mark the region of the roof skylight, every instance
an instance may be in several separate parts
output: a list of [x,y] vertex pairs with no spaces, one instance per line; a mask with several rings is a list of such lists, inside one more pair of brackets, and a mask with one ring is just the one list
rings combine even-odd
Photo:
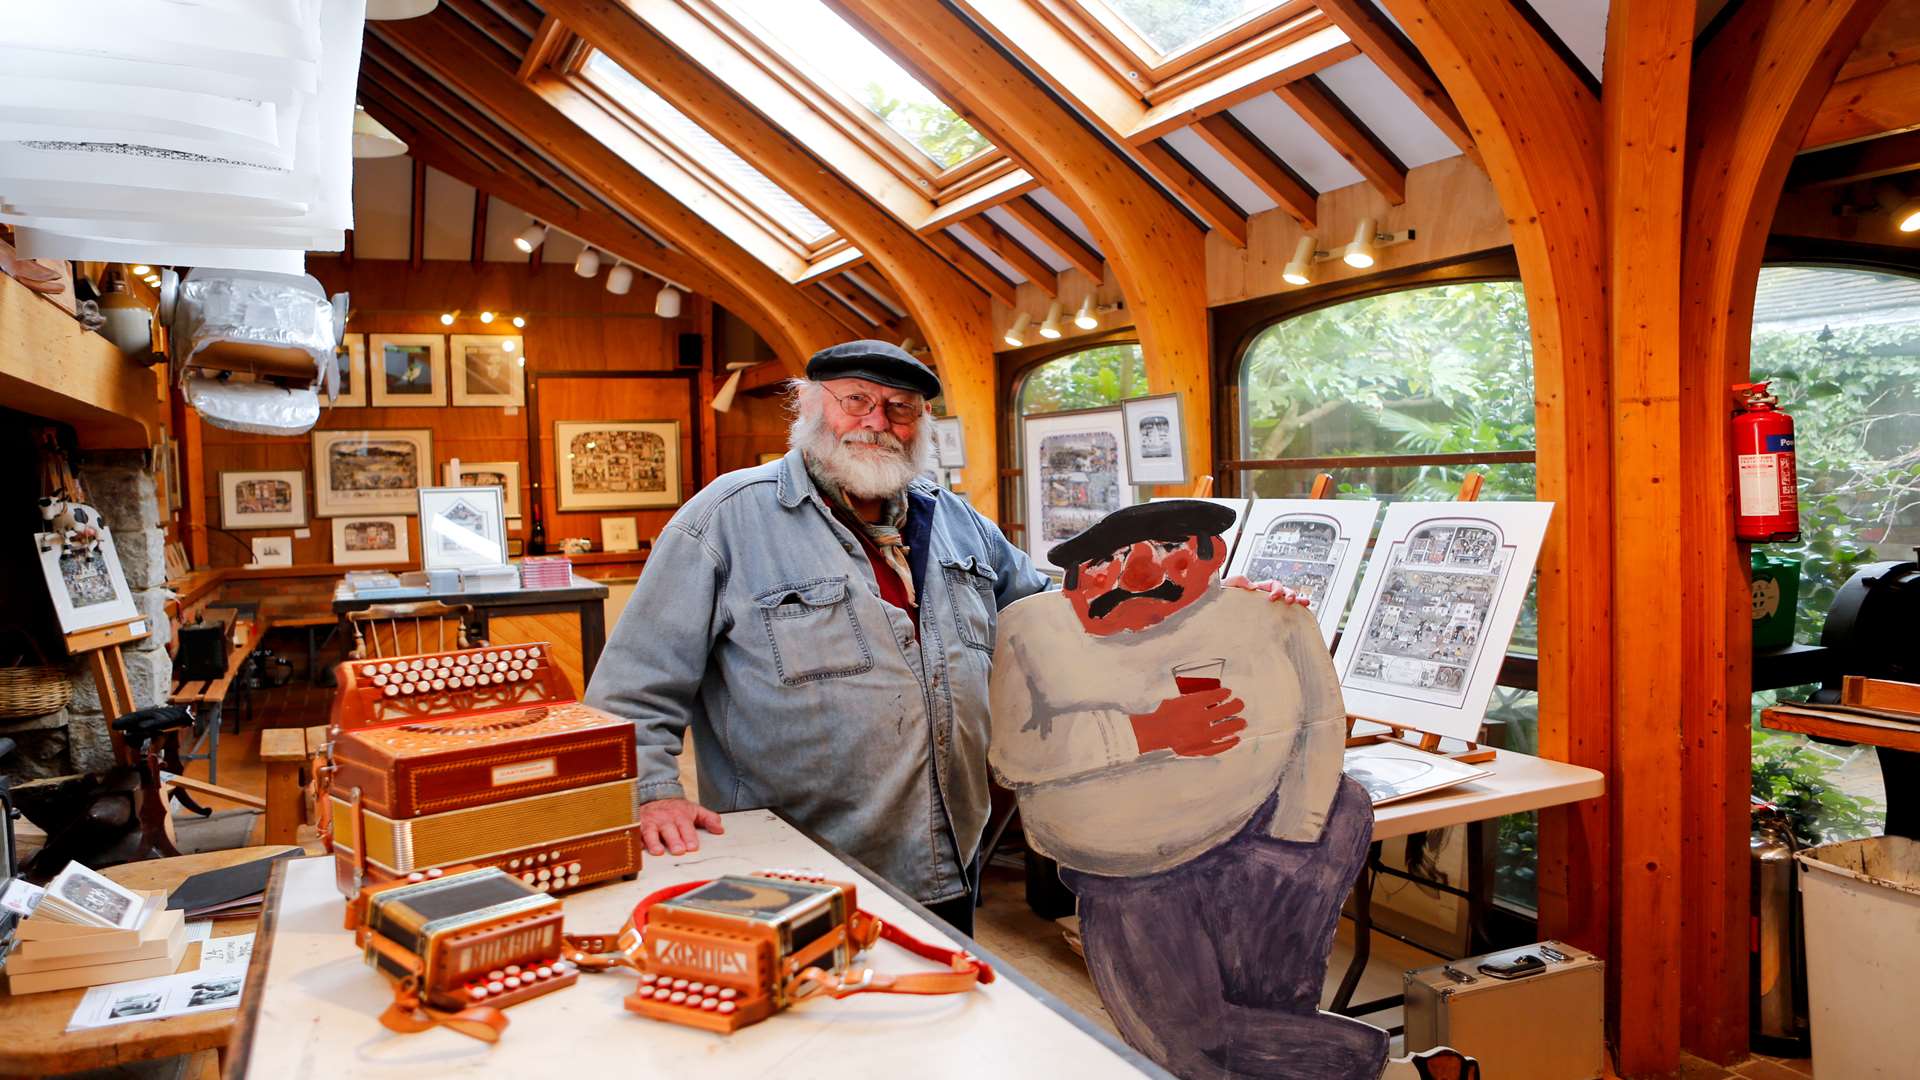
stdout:
[[1144,40],[1164,55],[1176,54],[1212,38],[1232,25],[1279,6],[1277,0],[1098,0]]

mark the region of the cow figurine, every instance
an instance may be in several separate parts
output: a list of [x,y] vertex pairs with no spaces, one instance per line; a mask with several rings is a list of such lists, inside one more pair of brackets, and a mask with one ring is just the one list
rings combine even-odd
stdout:
[[39,499],[40,514],[47,525],[47,532],[59,537],[65,555],[90,555],[97,551],[100,543],[100,531],[97,511],[87,505],[71,502],[59,496],[50,496]]

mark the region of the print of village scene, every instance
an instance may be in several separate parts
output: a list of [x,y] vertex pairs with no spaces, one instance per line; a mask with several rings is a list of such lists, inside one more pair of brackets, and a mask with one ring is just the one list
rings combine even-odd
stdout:
[[1415,530],[1396,551],[1367,625],[1348,680],[1371,681],[1390,689],[1430,691],[1425,696],[1441,701],[1458,701],[1464,690],[1509,561],[1497,530],[1487,526],[1431,525]]
[[414,488],[418,482],[418,449],[409,442],[372,440],[367,442],[341,444],[331,447],[328,454],[330,487],[335,491],[378,491]]
[[1042,482],[1041,535],[1046,542],[1065,540],[1085,530],[1122,505],[1119,478],[1120,445],[1115,435],[1105,432],[1081,432],[1044,437],[1041,441]]
[[615,494],[660,492],[666,489],[666,441],[657,434],[645,431],[599,430],[575,434],[569,443],[570,475],[573,492],[583,494]]
[[1258,538],[1244,573],[1253,581],[1278,581],[1307,599],[1315,613],[1321,611],[1323,598],[1346,546],[1346,541],[1340,539],[1337,525],[1332,521],[1286,517],[1275,520]]

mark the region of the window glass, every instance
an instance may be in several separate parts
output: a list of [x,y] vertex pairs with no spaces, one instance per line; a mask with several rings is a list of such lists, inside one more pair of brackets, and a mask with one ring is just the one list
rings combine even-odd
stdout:
[[991,147],[990,142],[861,33],[818,0],[734,0],[734,4],[759,24],[765,35],[812,72],[822,74],[835,86],[858,101],[943,168],[958,164]]
[[1163,55],[1174,54],[1201,43],[1248,17],[1264,12],[1278,6],[1276,0],[1099,0],[1110,10]]
[[1148,394],[1142,350],[1138,344],[1118,344],[1094,347],[1049,361],[1037,367],[1026,376],[1021,386],[1017,412],[1023,416],[1113,405],[1127,398]]

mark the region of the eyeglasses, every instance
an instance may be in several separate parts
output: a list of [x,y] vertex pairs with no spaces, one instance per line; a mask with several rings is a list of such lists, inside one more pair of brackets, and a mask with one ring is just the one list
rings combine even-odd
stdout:
[[888,401],[883,403],[865,393],[856,393],[843,396],[835,393],[829,388],[822,386],[823,390],[835,399],[846,414],[853,417],[862,417],[872,413],[876,406],[883,406],[887,420],[896,425],[911,425],[924,414],[924,403],[901,401]]

